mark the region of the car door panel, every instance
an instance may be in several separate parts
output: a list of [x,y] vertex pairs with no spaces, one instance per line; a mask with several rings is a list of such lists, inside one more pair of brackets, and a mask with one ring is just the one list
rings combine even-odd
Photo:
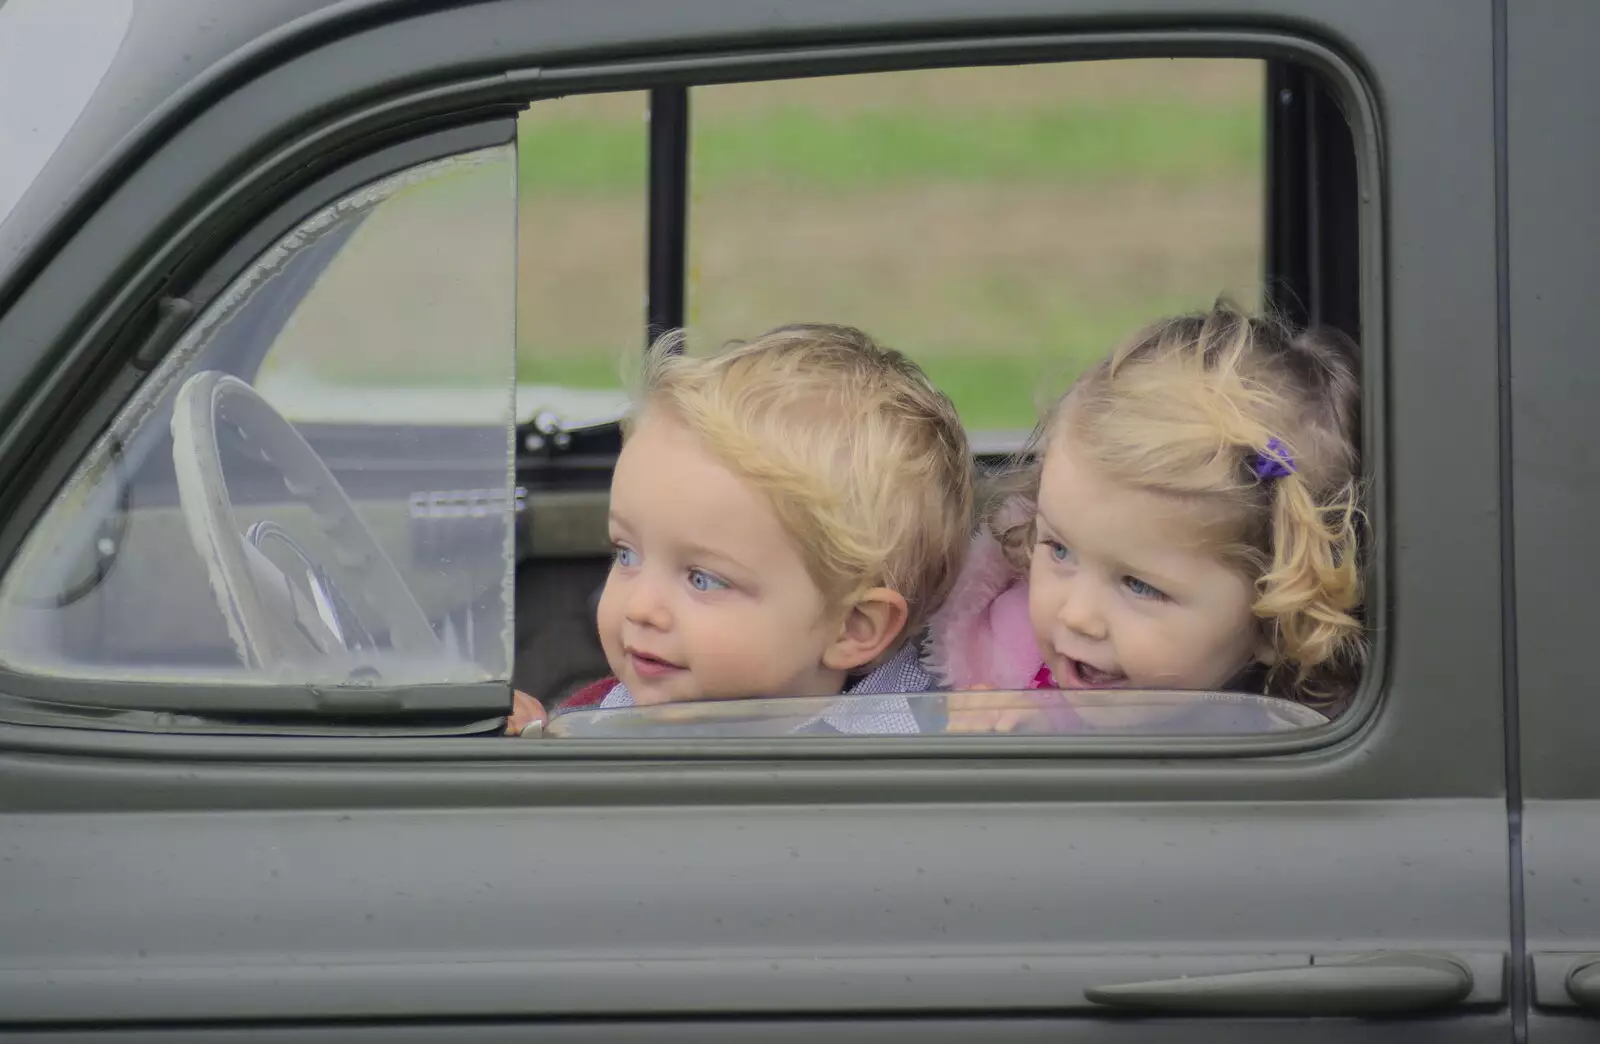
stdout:
[[[968,1044],[976,1039],[1004,1044],[1155,1044],[1172,1039],[1173,1026],[1161,1020],[1138,1021],[1114,1020],[1087,1022],[1047,1017],[986,1018],[962,1016],[938,1021],[890,1018],[796,1020],[730,1019],[650,1023],[605,1021],[541,1024],[493,1021],[441,1023],[420,1027],[386,1024],[341,1026],[336,1039],[357,1044],[407,1044],[437,1041],[442,1033],[463,1044],[498,1044],[536,1039],[557,1044],[630,1044],[641,1041],[689,1044],[743,1044],[748,1041],[805,1044],[821,1039],[851,1042],[917,1041],[926,1044]],[[254,1028],[245,1030],[211,1026],[203,1029],[125,1030],[108,1039],[82,1030],[8,1036],[19,1044],[64,1044],[111,1039],[123,1044],[187,1044],[191,1041],[221,1044],[247,1040],[251,1044],[308,1044],[331,1039],[326,1028]],[[1339,1023],[1263,1019],[1258,1022],[1262,1040],[1293,1040],[1298,1044],[1333,1044],[1350,1039],[1351,1026]],[[1409,1042],[1407,1026],[1394,1023],[1362,1024],[1359,1039],[1382,1044]],[[1461,1028],[1446,1039],[1464,1044],[1503,1042],[1506,1034],[1491,1027]],[[1233,1039],[1221,1034],[1191,1033],[1181,1039],[1200,1043]]]
[[[1470,802],[1434,801],[1396,810],[1379,803],[1290,803],[1252,808],[1213,803],[998,806],[977,815],[960,805],[726,808],[422,810],[30,815],[9,818],[3,845],[9,883],[31,901],[6,919],[7,938],[28,941],[29,962],[0,969],[0,1009],[19,1022],[210,1022],[294,1012],[304,1018],[688,1016],[710,1010],[739,1015],[966,1012],[1124,1014],[1089,1003],[1084,990],[1117,983],[1289,968],[1381,951],[1450,953],[1473,968],[1473,991],[1456,1013],[1409,1026],[1415,1040],[1495,1021],[1504,997],[1501,912],[1474,900],[1504,882],[1481,850],[1485,816]],[[1391,881],[1390,894],[1363,917],[1319,901],[1352,877]],[[1228,1019],[1237,1038],[1271,1040],[1270,1026]],[[951,845],[952,822],[978,843]]]
[[[242,94],[203,114],[127,184],[173,175],[174,187],[142,185],[170,210],[184,205],[179,150],[267,131],[348,91],[379,91],[403,70],[537,66],[706,50],[985,34],[1248,26],[1278,54],[1344,56],[1373,81],[1349,94],[1365,171],[1361,237],[1375,523],[1374,680],[1356,721],[1267,756],[1224,755],[1193,747],[1136,759],[1059,744],[876,739],[627,750],[496,739],[341,741],[128,736],[0,725],[0,1008],[7,1032],[80,1039],[220,1039],[246,1025],[288,1039],[402,1040],[411,1033],[494,1040],[537,1026],[549,1040],[873,1039],[1190,1041],[1507,1040],[1511,1022],[1504,968],[1511,952],[1501,677],[1497,391],[1491,3],[1346,4],[1325,0],[1127,5],[1095,0],[823,2],[777,16],[746,4],[635,5],[597,2],[569,7],[491,3],[431,11],[394,27],[374,24],[261,74],[262,106],[277,106],[248,130]],[[1467,994],[1435,1009],[1366,1017],[1275,1017],[1244,1010],[1145,1013],[1093,1004],[1087,990],[1178,977],[1308,969],[1385,952],[1456,961],[1472,974]],[[0,317],[0,332],[47,329],[46,306],[27,297],[21,318]]]
[[1515,533],[1517,670],[1522,794],[1523,889],[1531,982],[1530,1044],[1558,1044],[1593,1039],[1600,1030],[1600,1010],[1591,991],[1573,990],[1569,978],[1600,951],[1600,765],[1595,756],[1600,710],[1594,699],[1593,635],[1599,622],[1592,593],[1600,577],[1593,531],[1600,477],[1592,451],[1594,404],[1600,393],[1600,371],[1593,360],[1594,288],[1600,281],[1600,216],[1593,203],[1600,172],[1600,73],[1587,42],[1600,32],[1600,10],[1593,5],[1513,2],[1507,7],[1506,46],[1509,361]]

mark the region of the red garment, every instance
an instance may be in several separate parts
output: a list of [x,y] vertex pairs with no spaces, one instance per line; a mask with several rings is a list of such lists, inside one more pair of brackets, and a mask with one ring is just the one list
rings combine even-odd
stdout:
[[580,689],[570,698],[560,705],[557,712],[597,707],[609,692],[617,683],[617,679],[608,677],[587,685]]

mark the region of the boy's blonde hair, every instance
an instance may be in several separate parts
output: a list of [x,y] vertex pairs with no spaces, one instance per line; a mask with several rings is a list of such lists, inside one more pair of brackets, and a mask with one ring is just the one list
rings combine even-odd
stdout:
[[831,604],[844,607],[873,587],[891,588],[905,597],[910,614],[897,646],[917,633],[950,590],[963,561],[973,517],[972,465],[967,439],[953,405],[911,360],[852,327],[804,323],[782,327],[706,358],[683,354],[681,331],[664,335],[650,347],[635,389],[636,415],[663,409],[697,437],[710,455],[763,492],[801,553],[809,573]]
[[[1262,622],[1275,654],[1267,691],[1310,702],[1335,703],[1350,695],[1366,654],[1365,634],[1359,615],[1363,594],[1361,489],[1357,440],[1360,398],[1356,345],[1337,330],[1318,328],[1298,333],[1273,315],[1250,316],[1221,301],[1208,312],[1181,316],[1151,325],[1083,374],[1047,413],[1010,488],[1036,498],[1044,453],[1063,436],[1109,479],[1175,497],[1192,507],[1197,536],[1256,585],[1255,614]],[[996,533],[1014,564],[1023,568],[1032,547],[1032,511],[1025,520]]]

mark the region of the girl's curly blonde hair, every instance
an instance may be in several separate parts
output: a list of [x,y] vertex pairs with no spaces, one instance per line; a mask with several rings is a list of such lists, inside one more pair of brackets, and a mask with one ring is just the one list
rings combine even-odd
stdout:
[[1298,332],[1274,315],[1247,315],[1224,301],[1207,312],[1180,316],[1150,325],[1082,375],[1048,411],[1025,451],[999,483],[984,513],[1012,564],[1025,571],[1033,540],[1033,511],[998,510],[1018,493],[1032,504],[1050,445],[1063,438],[1111,479],[1186,502],[1201,538],[1256,585],[1255,609],[1276,656],[1267,673],[1268,693],[1337,709],[1353,691],[1367,654],[1363,622],[1362,501],[1358,442],[1360,395],[1356,344],[1338,331],[1323,327]]

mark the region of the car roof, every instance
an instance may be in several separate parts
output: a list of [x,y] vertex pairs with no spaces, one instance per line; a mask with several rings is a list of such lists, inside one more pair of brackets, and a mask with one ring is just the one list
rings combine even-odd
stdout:
[[[9,61],[13,77],[26,65],[27,91],[0,90],[0,132],[0,162],[6,169],[0,177],[0,298],[26,260],[92,184],[134,158],[199,96],[237,73],[244,59],[328,33],[339,23],[406,0],[252,0],[248,3],[218,3],[214,0],[0,0],[0,33],[16,54],[29,59]],[[23,157],[31,147],[34,162]]]

